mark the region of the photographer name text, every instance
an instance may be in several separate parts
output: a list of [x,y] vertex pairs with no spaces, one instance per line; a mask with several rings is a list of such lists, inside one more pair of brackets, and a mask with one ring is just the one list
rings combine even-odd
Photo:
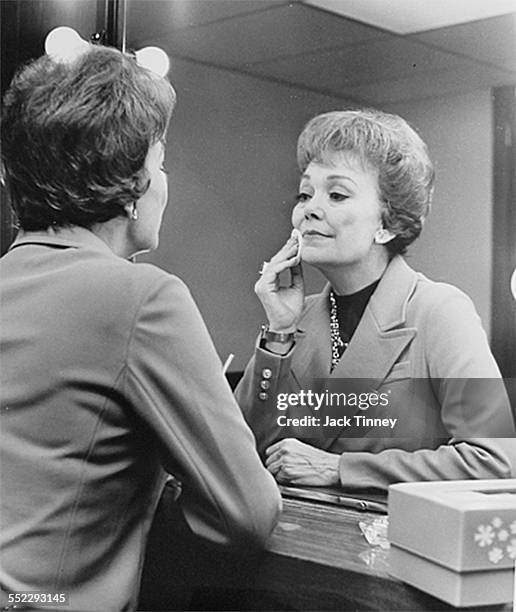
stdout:
[[323,422],[320,418],[312,416],[306,416],[299,418],[288,417],[285,415],[279,415],[277,418],[277,424],[281,427],[287,427],[291,426],[298,427],[363,427],[367,428],[376,427],[381,427],[393,429],[396,425],[398,418],[368,418],[362,415],[356,415],[352,417],[343,416],[334,418],[327,416]]

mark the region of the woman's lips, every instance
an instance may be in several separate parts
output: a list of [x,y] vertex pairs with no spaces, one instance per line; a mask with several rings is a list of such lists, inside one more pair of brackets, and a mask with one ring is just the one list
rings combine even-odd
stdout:
[[314,239],[327,238],[331,238],[331,236],[315,230],[308,230],[304,232],[303,233],[303,239],[309,239],[307,240]]

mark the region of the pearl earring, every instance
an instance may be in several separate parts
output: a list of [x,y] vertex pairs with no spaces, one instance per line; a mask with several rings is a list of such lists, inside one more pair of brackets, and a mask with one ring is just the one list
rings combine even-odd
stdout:
[[378,230],[377,230],[374,236],[374,243],[379,244],[385,244],[391,240],[394,236],[390,231],[383,228]]
[[382,230],[377,230],[374,236],[374,242],[377,244],[383,244],[386,238],[385,233],[386,233],[384,229],[380,229]]
[[136,208],[136,204],[133,204],[133,207],[131,213],[131,219],[133,220],[137,220],[138,218],[138,212]]

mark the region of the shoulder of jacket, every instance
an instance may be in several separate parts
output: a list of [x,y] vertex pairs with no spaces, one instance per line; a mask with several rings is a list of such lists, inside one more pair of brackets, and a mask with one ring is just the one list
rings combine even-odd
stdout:
[[146,295],[150,296],[156,292],[166,289],[181,293],[188,292],[188,288],[179,277],[149,263],[134,263],[118,258],[110,258],[97,263],[93,272],[94,277],[90,285],[107,294],[115,294],[128,302],[141,301]]
[[474,308],[471,298],[463,291],[457,287],[448,283],[432,280],[421,273],[417,271],[417,280],[412,293],[409,299],[409,309],[411,305],[430,311],[440,306],[449,309],[455,304],[459,305],[462,309],[466,304]]

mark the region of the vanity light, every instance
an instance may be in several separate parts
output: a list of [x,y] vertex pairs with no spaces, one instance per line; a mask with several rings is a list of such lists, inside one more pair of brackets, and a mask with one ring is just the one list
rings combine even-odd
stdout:
[[74,29],[67,26],[60,26],[50,31],[45,40],[45,50],[46,54],[56,61],[67,62],[72,61],[88,49],[88,42],[81,38],[79,34]]
[[170,66],[170,61],[167,53],[160,48],[155,46],[149,46],[135,52],[135,54],[138,64],[148,69],[162,77],[163,77],[168,73]]
[[[60,26],[50,31],[45,40],[45,51],[54,61],[61,62],[72,62],[83,53],[88,50],[90,44],[79,35],[73,28],[66,26]],[[170,66],[170,61],[168,55],[161,48],[154,46],[148,46],[132,53],[139,65],[153,72],[159,76],[163,77],[168,73]],[[92,44],[102,44],[102,33],[94,33],[91,38]]]

